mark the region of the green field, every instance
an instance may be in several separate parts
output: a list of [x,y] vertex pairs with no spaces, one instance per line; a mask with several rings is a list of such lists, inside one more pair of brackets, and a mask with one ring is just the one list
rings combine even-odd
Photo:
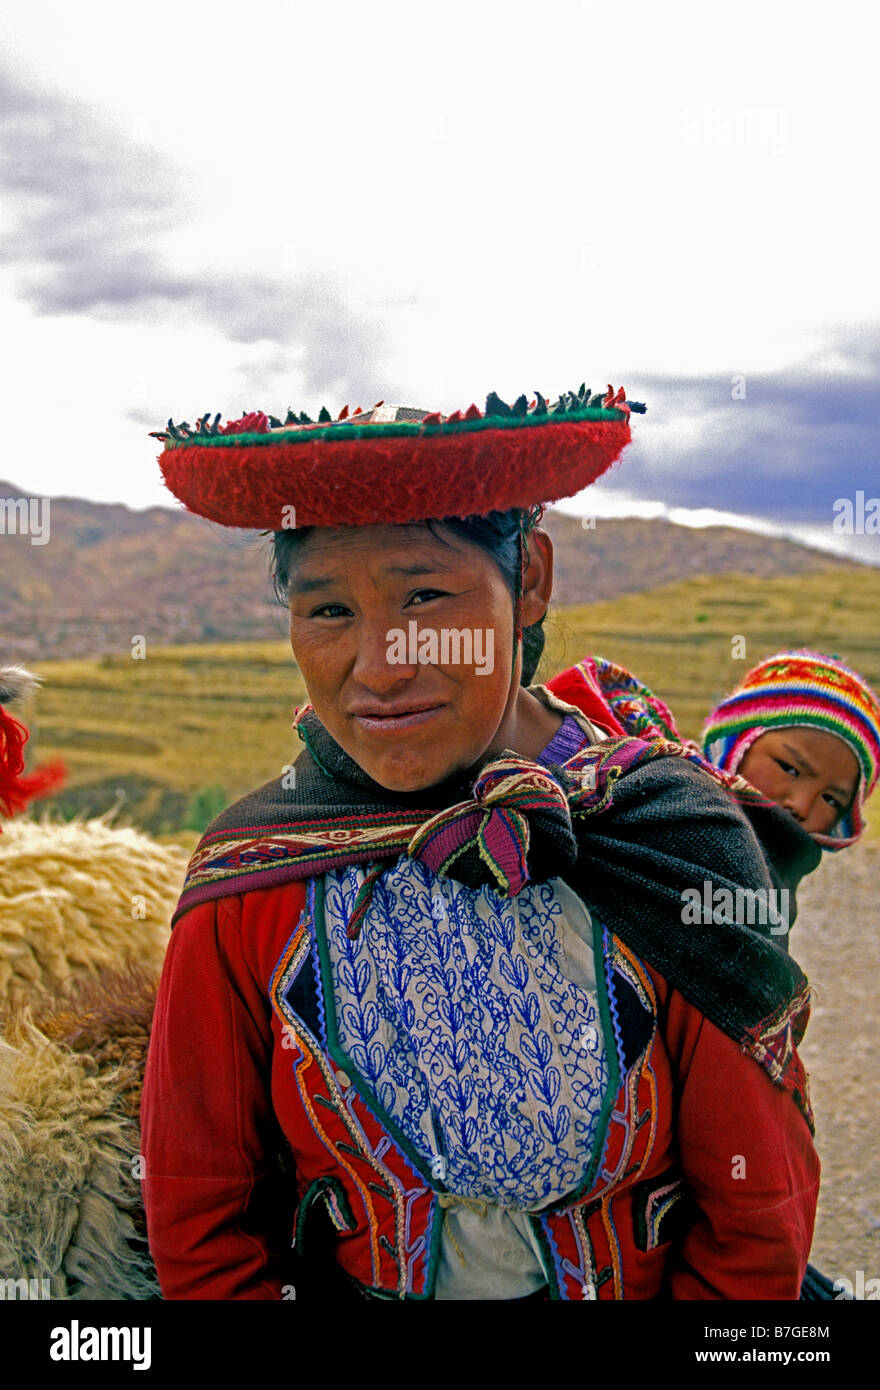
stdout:
[[119,804],[121,820],[129,820],[156,833],[171,832],[187,825],[200,829],[227,803],[279,773],[302,749],[290,727],[297,704],[305,703],[305,693],[289,648],[282,642],[152,648],[145,660],[109,656],[96,661],[49,661],[38,666],[46,684],[35,699],[36,717],[31,726],[39,758],[60,755],[68,766],[68,784],[55,803],[66,814],[83,811],[92,815]]
[[[200,829],[227,803],[279,773],[302,749],[290,726],[296,708],[307,696],[287,645],[263,642],[155,649],[141,662],[127,656],[88,661],[46,661],[37,666],[45,681],[30,717],[37,757],[62,756],[69,767],[69,785],[54,803],[64,814],[97,813],[118,805],[120,816],[158,834]],[[647,592],[576,608],[552,609],[546,624],[549,645],[537,678],[541,680],[591,651],[625,664],[670,705],[684,734],[697,736],[705,713],[758,659],[787,646],[811,645],[840,655],[880,688],[880,569],[765,579],[734,575],[693,578]],[[731,658],[734,637],[746,638],[746,660]]]

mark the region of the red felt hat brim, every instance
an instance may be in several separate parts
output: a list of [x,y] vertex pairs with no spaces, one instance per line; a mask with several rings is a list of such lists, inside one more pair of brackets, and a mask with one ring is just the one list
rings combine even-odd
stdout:
[[317,435],[292,445],[279,442],[213,445],[186,444],[166,449],[158,458],[166,486],[190,511],[231,527],[278,530],[314,526],[397,524],[453,516],[484,515],[490,511],[529,506],[574,495],[600,477],[620,455],[631,439],[628,418],[574,421],[549,417],[546,423],[525,428],[487,428],[466,432],[328,439]]

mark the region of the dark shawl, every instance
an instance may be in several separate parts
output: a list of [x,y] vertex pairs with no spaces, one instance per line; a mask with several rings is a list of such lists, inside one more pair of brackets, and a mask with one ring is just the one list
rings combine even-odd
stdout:
[[[589,746],[563,766],[549,770],[565,792],[569,810],[536,810],[529,817],[528,874],[535,882],[561,875],[605,926],[659,972],[684,997],[753,1056],[807,1109],[805,1078],[794,1048],[804,1031],[809,1010],[807,979],[770,925],[710,920],[693,925],[682,920],[685,889],[766,890],[795,884],[820,853],[793,821],[757,794],[734,793],[676,743],[624,737]],[[472,802],[474,782],[457,777],[415,793],[392,793],[372,780],[335,742],[312,711],[297,726],[306,748],[295,764],[295,776],[269,782],[228,808],[210,825],[192,859],[174,921],[198,902],[307,878],[347,864],[387,868],[405,851],[414,830],[447,807]],[[473,846],[447,868],[452,876],[474,887],[494,880]]]

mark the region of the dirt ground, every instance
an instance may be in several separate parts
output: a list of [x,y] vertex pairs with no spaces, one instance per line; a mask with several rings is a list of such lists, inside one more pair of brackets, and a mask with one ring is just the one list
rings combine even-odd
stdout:
[[880,913],[877,898],[880,875],[880,846],[874,842],[824,856],[821,867],[803,882],[798,897],[798,914],[790,939],[791,953],[804,970],[814,990],[811,1019],[800,1051],[809,1072],[816,1126],[816,1143],[824,1169],[811,1262],[832,1280],[844,1275],[854,1282],[859,1269],[866,1279],[880,1277],[880,1073],[878,1069],[878,1038],[880,1034]]

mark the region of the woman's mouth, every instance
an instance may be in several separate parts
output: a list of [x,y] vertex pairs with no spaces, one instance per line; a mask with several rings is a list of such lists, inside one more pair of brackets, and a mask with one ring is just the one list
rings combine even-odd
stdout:
[[401,708],[384,714],[377,711],[352,713],[353,722],[364,730],[373,733],[395,733],[416,727],[429,721],[439,714],[445,706],[440,704],[409,709]]

